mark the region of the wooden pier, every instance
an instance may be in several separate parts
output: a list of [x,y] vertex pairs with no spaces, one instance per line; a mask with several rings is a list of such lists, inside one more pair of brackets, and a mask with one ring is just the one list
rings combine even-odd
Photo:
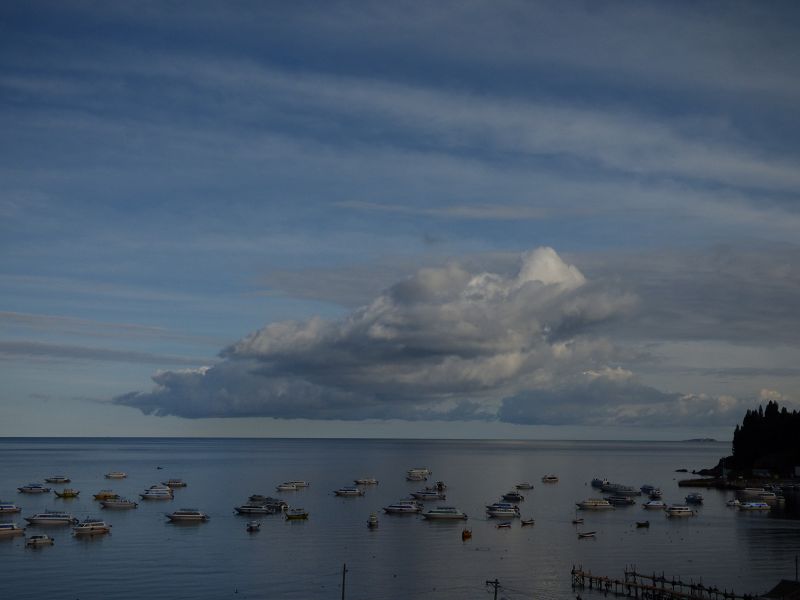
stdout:
[[687,583],[675,577],[667,578],[664,574],[658,575],[654,573],[647,575],[637,572],[635,567],[625,568],[623,579],[619,579],[595,575],[581,567],[572,566],[572,589],[587,589],[613,595],[644,600],[756,600],[757,596],[745,595],[738,595],[732,590],[726,590],[708,586],[691,581]]

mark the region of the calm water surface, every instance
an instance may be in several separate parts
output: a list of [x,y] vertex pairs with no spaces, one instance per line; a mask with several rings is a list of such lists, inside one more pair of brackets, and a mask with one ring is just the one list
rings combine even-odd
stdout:
[[[574,563],[599,574],[621,577],[626,564],[645,572],[659,571],[742,593],[763,593],[781,578],[793,578],[795,554],[800,552],[800,526],[790,497],[788,510],[766,514],[738,513],[724,506],[731,494],[709,490],[696,518],[675,520],[634,506],[603,513],[584,513],[584,529],[597,531],[597,538],[579,540],[573,523],[575,502],[595,495],[588,481],[597,476],[639,487],[646,482],[663,488],[665,501],[681,501],[688,491],[677,487],[678,468],[696,469],[713,465],[729,451],[729,444],[687,443],[363,440],[0,439],[0,498],[20,504],[23,513],[1,517],[24,525],[23,517],[45,509],[66,509],[78,517],[101,516],[113,525],[113,534],[89,540],[72,538],[69,528],[47,529],[56,539],[55,547],[25,550],[23,538],[0,540],[4,598],[119,598],[341,598],[341,565],[347,564],[346,598],[487,598],[485,580],[498,578],[504,587],[501,598],[574,599],[569,572]],[[406,469],[424,465],[448,485],[447,502],[467,512],[474,539],[461,542],[462,523],[429,523],[415,516],[380,515],[379,529],[367,530],[367,516],[421,486],[404,481]],[[275,485],[289,479],[309,480],[309,489],[281,494],[292,505],[310,510],[308,522],[287,522],[280,516],[261,516],[261,532],[249,535],[244,529],[248,518],[235,515],[232,509],[254,493],[276,496]],[[134,499],[148,486],[172,477],[182,478],[189,484],[170,502],[141,502],[135,511],[103,511],[91,496],[104,487]],[[523,517],[536,517],[534,527],[499,529],[484,516],[484,507],[522,480],[535,484],[521,505]],[[82,495],[76,500],[18,494],[16,487],[54,474],[67,474]],[[182,507],[198,507],[212,516],[205,524],[177,525],[168,523],[163,513]],[[381,480],[361,498],[337,498],[331,491],[367,475]],[[114,469],[128,472],[127,480],[104,480],[103,474]],[[541,484],[541,477],[551,472],[561,477],[558,484]],[[634,522],[649,519],[650,529],[637,529]],[[44,531],[30,526],[28,534]]]

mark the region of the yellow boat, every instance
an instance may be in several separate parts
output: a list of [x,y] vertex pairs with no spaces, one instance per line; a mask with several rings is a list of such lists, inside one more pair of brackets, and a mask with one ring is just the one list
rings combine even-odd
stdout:
[[102,490],[93,496],[95,500],[101,500],[118,499],[119,495],[115,493],[111,490]]
[[66,488],[60,492],[55,490],[54,493],[57,497],[66,499],[71,498],[76,498],[80,494],[79,490],[72,489],[70,488]]

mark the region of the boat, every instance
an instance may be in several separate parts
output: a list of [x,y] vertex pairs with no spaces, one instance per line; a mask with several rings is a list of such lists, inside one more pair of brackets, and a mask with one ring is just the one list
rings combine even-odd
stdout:
[[737,495],[741,498],[745,498],[749,497],[756,498],[762,493],[768,491],[763,487],[748,487],[737,491]]
[[661,489],[657,488],[656,488],[649,493],[649,498],[652,500],[657,500],[662,498],[663,497],[663,493]]
[[519,492],[515,491],[510,491],[502,495],[503,499],[509,502],[519,502],[524,501],[524,497]]
[[123,479],[127,477],[127,474],[123,472],[119,471],[113,471],[108,473],[107,473],[103,476],[108,479]]
[[420,512],[423,510],[423,506],[415,500],[401,500],[383,508],[384,512],[388,514],[415,514]]
[[293,481],[288,481],[285,483],[294,484],[297,489],[309,487],[311,483],[301,480],[291,480]]
[[308,519],[309,515],[308,511],[303,508],[294,508],[286,511],[285,516],[286,520],[304,520]]
[[509,521],[503,521],[505,522],[501,522],[496,525],[496,528],[511,528],[512,523]]
[[521,518],[520,523],[522,527],[528,526],[531,526],[535,524],[535,522],[534,518],[531,518],[527,519],[522,519]]
[[767,511],[771,510],[771,506],[765,502],[752,501],[748,502],[741,502],[737,508],[741,511]]
[[634,505],[636,502],[632,496],[617,495],[607,496],[606,498],[609,503],[615,506],[619,506]]
[[31,483],[17,488],[20,493],[31,494],[36,494],[49,493],[52,488],[46,487],[42,484],[38,483]]
[[427,489],[414,492],[413,491],[410,495],[414,498],[421,501],[430,501],[445,500],[447,496],[443,493],[438,491]]
[[559,480],[557,476],[552,474],[550,474],[542,477],[542,482],[545,483],[557,483]]
[[519,507],[514,504],[503,502],[497,502],[486,506],[486,513],[491,517],[520,517]]
[[687,505],[682,505],[674,504],[666,507],[666,513],[667,517],[689,517],[694,516],[695,512]]
[[702,505],[703,501],[703,496],[698,493],[691,493],[685,497],[686,504]]
[[429,469],[425,468],[412,468],[407,471],[406,478],[407,481],[423,481],[427,480],[432,473]]
[[641,493],[645,495],[649,495],[656,489],[654,485],[645,484],[640,487],[640,489]]
[[88,518],[78,524],[73,529],[74,536],[99,535],[110,533],[111,525],[106,524],[104,521],[92,518]]
[[275,509],[275,508],[264,503],[253,502],[249,502],[240,506],[234,507],[235,512],[240,515],[259,514],[267,515],[272,514],[279,511]]
[[379,483],[377,479],[373,477],[366,477],[368,478],[363,478],[355,479],[354,482],[357,485],[376,485]]
[[636,527],[639,528],[649,528],[649,521],[643,521],[641,522],[637,521],[636,523]]
[[365,495],[365,491],[356,487],[346,486],[334,491],[334,495],[345,497],[354,497],[361,496]]
[[667,507],[666,503],[660,500],[651,500],[642,504],[643,508],[647,510],[665,510]]
[[21,508],[17,506],[13,503],[9,502],[0,501],[0,514],[9,513],[17,513],[21,511]]
[[373,529],[378,527],[379,525],[378,519],[376,513],[371,513],[368,519],[367,524],[368,528]]
[[601,498],[589,498],[575,504],[579,509],[586,510],[613,510],[614,506],[605,499]]
[[119,499],[119,495],[111,490],[107,489],[102,490],[93,496],[95,500],[101,500]]
[[462,536],[462,541],[465,541],[472,538],[472,530],[467,528],[463,528],[461,536]]
[[590,531],[588,532],[578,532],[578,539],[594,538],[596,534],[596,531]]
[[142,500],[173,500],[174,496],[170,488],[165,489],[158,487],[152,487],[139,494]]
[[65,476],[61,475],[57,475],[45,478],[45,482],[59,484],[70,483],[71,479]]
[[630,486],[617,483],[612,483],[611,482],[604,484],[601,488],[602,492],[614,495],[625,496],[640,496],[642,492]]
[[530,490],[534,488],[533,484],[529,482],[522,482],[515,485],[515,488],[519,490]]
[[252,521],[251,521],[247,523],[246,527],[246,531],[252,533],[257,532],[260,530],[261,524],[260,522]]
[[778,502],[778,495],[771,491],[765,491],[757,494],[758,501],[765,502],[770,504]]
[[20,535],[24,535],[25,531],[25,528],[19,526],[15,523],[9,522],[2,522],[0,525],[0,538],[8,538]]
[[78,521],[73,516],[67,513],[59,511],[46,511],[24,518],[30,525],[40,525],[44,526],[49,525],[70,525],[75,523]]
[[591,481],[591,486],[595,488],[602,488],[602,486],[607,484],[609,483],[607,479],[603,478],[593,478]]
[[162,482],[162,484],[172,489],[176,488],[180,488],[187,487],[187,483],[180,479],[170,479],[165,482]]
[[60,492],[54,490],[54,494],[58,497],[64,499],[77,498],[81,491],[70,488],[65,488]]
[[102,508],[109,509],[115,509],[119,510],[124,509],[134,509],[138,507],[138,503],[128,499],[124,498],[116,497],[118,498],[111,498],[99,501]]
[[734,499],[729,500],[726,502],[726,506],[731,508],[735,508],[740,507],[741,503],[738,499],[734,498]]
[[209,520],[209,515],[195,508],[181,508],[166,515],[169,520],[173,522],[204,522]]
[[31,547],[36,547],[50,545],[54,545],[54,539],[46,535],[42,534],[36,534],[38,535],[33,535],[27,538],[26,542],[26,546]]
[[422,513],[423,518],[430,520],[465,520],[468,518],[466,514],[454,507],[444,506],[439,506]]
[[293,483],[288,482],[284,482],[276,486],[276,491],[281,492],[294,491],[298,490],[297,486]]
[[275,512],[279,512],[288,507],[288,503],[283,499],[266,496],[259,494],[253,494],[248,498],[248,502],[266,506],[275,510]]
[[585,523],[584,522],[584,519],[580,517],[577,517],[572,520],[572,524],[576,525]]

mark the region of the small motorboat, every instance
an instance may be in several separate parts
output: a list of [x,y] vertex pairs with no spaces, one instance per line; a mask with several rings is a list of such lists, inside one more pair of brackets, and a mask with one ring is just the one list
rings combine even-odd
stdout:
[[528,519],[521,519],[520,523],[522,527],[527,526],[531,526],[535,524],[535,522],[534,518],[530,518]]
[[549,474],[542,477],[542,482],[545,483],[558,483],[559,479],[556,475],[552,474]]
[[517,503],[523,501],[524,501],[524,496],[517,491],[510,491],[502,495],[502,497],[505,501]]
[[19,526],[15,523],[11,522],[2,522],[0,525],[0,538],[7,538],[25,534],[25,528]]
[[298,487],[293,483],[289,482],[285,482],[276,486],[276,491],[281,492],[293,491],[297,491]]
[[462,530],[462,534],[461,535],[463,540],[465,541],[472,538],[472,530],[466,528]]
[[38,547],[50,545],[54,545],[54,539],[47,535],[43,534],[39,534],[30,536],[26,540],[26,547]]
[[528,482],[522,482],[515,485],[516,489],[521,490],[530,490],[534,488],[533,484],[532,484]]
[[368,528],[373,529],[377,528],[379,525],[378,518],[376,513],[371,513],[368,519],[367,524]]
[[187,483],[180,479],[173,478],[161,483],[164,485],[172,489],[176,488],[180,488],[187,487]]
[[309,516],[309,512],[302,508],[294,508],[286,511],[285,516],[286,520],[307,520]]
[[108,473],[107,473],[103,476],[108,479],[123,479],[127,478],[127,474],[123,472],[119,471],[113,471]]
[[260,530],[261,524],[260,522],[252,521],[247,523],[246,527],[246,531],[252,533],[257,532]]
[[93,518],[88,518],[76,525],[73,529],[73,534],[76,536],[89,536],[100,535],[110,533],[111,525],[107,524],[101,520]]
[[588,532],[578,532],[578,539],[594,538],[596,534],[596,531],[590,531]]
[[9,502],[0,501],[0,513],[16,513],[21,512],[21,508],[17,506],[13,503]]
[[66,488],[60,492],[54,490],[54,494],[58,497],[64,499],[69,499],[78,497],[81,491],[70,488]]
[[649,528],[649,521],[643,521],[641,522],[637,521],[636,523],[636,527],[639,528]]
[[501,528],[506,529],[510,529],[512,525],[510,521],[503,521],[505,522],[501,522],[496,525],[496,528],[500,529]]

